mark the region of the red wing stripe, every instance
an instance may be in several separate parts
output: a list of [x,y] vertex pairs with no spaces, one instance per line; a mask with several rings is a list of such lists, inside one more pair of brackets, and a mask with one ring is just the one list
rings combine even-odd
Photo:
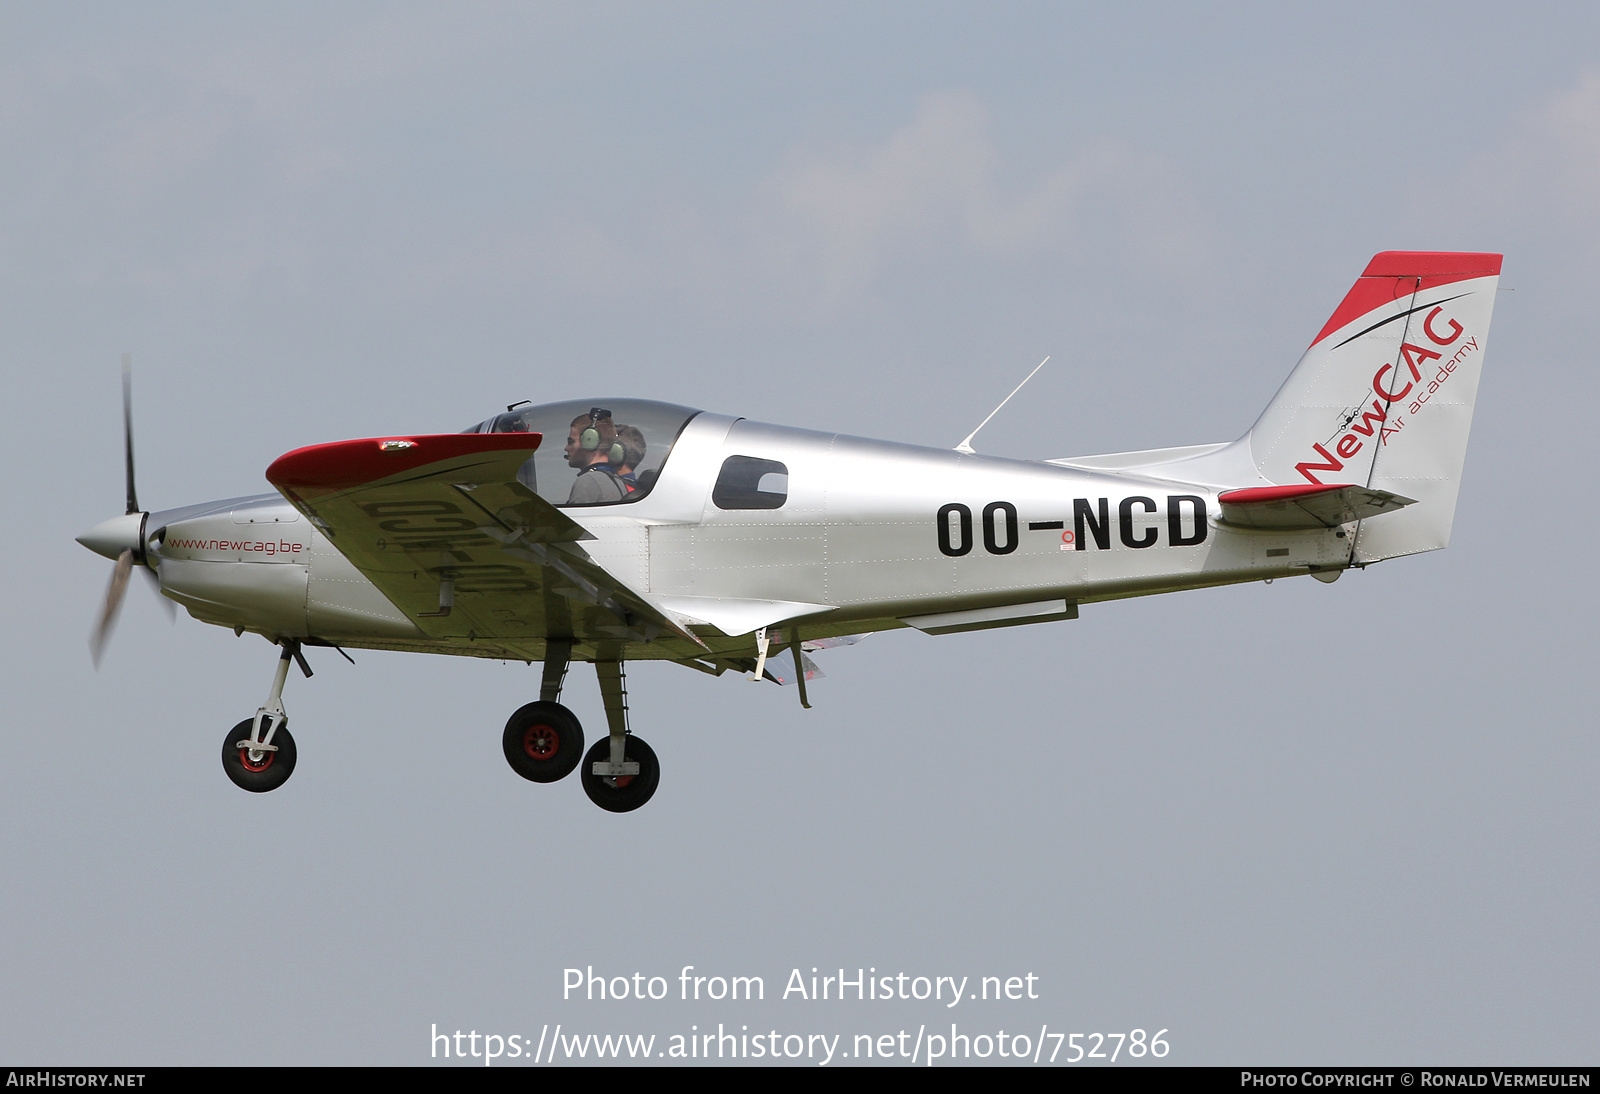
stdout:
[[315,445],[294,450],[276,459],[267,470],[266,479],[280,489],[342,490],[458,457],[520,451],[531,453],[541,444],[542,433],[501,433],[497,434],[452,434],[358,439]]

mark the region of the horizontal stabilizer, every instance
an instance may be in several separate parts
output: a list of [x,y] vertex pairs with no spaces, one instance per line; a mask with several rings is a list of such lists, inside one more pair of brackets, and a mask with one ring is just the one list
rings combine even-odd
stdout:
[[1415,501],[1387,491],[1358,486],[1316,485],[1307,484],[1243,489],[1224,492],[1219,497],[1222,509],[1222,521],[1234,526],[1266,530],[1285,530],[1329,528],[1401,509]]

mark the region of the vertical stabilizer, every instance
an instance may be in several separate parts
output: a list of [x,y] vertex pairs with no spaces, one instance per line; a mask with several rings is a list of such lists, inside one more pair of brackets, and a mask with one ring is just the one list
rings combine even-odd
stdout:
[[1355,540],[1353,561],[1366,562],[1447,547],[1502,258],[1494,253],[1385,252],[1374,257],[1246,437],[1257,469],[1269,481],[1281,485],[1344,484],[1376,487],[1417,501],[1403,510],[1363,521]]

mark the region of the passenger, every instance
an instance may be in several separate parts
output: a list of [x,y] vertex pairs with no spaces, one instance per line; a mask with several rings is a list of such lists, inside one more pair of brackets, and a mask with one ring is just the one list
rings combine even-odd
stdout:
[[628,488],[617,476],[612,464],[621,461],[624,455],[622,447],[618,442],[616,428],[607,410],[595,406],[588,414],[577,417],[571,423],[565,451],[568,465],[578,470],[579,474],[571,489],[567,504],[603,504],[621,501],[627,496]]
[[616,468],[617,475],[631,495],[641,490],[636,470],[644,457],[646,450],[646,443],[642,433],[636,426],[620,424],[615,426],[617,441],[621,444],[623,451],[623,459],[621,465]]

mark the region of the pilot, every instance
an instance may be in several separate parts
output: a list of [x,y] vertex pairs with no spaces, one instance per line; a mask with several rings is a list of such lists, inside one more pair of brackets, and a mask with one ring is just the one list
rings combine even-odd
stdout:
[[623,448],[623,459],[621,465],[616,468],[617,475],[630,495],[640,490],[637,470],[645,455],[646,445],[642,432],[636,427],[626,424],[619,424],[615,427],[617,440]]
[[588,414],[577,417],[571,423],[565,451],[568,466],[578,469],[579,474],[571,489],[567,504],[604,504],[624,500],[629,490],[618,477],[613,463],[619,464],[625,455],[609,411],[595,406]]

